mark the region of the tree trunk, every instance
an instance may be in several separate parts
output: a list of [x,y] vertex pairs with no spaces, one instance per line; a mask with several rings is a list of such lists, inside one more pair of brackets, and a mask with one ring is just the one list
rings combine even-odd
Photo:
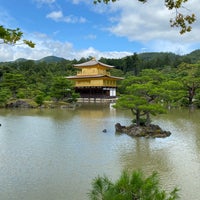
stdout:
[[188,101],[189,105],[192,105],[194,96],[195,94],[195,88],[194,87],[190,87],[188,93],[188,99],[189,103]]
[[139,126],[140,126],[140,112],[137,108],[136,113],[136,125]]
[[150,117],[150,113],[148,111],[146,114],[146,120],[145,124],[148,126],[150,123],[151,122]]

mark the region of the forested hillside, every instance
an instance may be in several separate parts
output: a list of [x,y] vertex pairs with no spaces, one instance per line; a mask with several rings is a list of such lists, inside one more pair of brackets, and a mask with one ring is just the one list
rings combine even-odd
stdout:
[[[64,77],[76,74],[76,69],[72,67],[75,64],[84,62],[89,60],[92,58],[82,58],[79,60],[67,60],[63,58],[59,58],[54,56],[50,56],[37,61],[31,60],[26,60],[25,58],[19,59],[13,62],[0,62],[0,106],[4,107],[9,100],[22,98],[23,99],[33,99],[40,106],[45,100],[64,101],[73,101],[78,96],[74,92],[72,83]],[[191,72],[195,72],[196,79],[200,76],[199,67],[200,50],[197,50],[187,55],[182,56],[171,53],[151,53],[133,54],[133,55],[118,59],[113,59],[101,58],[100,61],[106,64],[115,66],[116,68],[111,70],[111,74],[115,76],[121,76],[126,77],[133,76],[137,76],[145,69],[153,69],[161,72],[171,78],[176,79],[182,77],[186,83],[186,78],[191,81],[194,77],[189,73],[188,69],[191,68]],[[195,98],[197,99],[198,89],[199,86],[196,86],[192,100]],[[120,90],[119,86],[119,92],[124,90]]]
[[125,73],[130,72],[136,75],[141,71],[144,69],[156,69],[161,70],[167,67],[170,67],[175,68],[183,62],[190,64],[192,64],[197,63],[200,59],[200,50],[195,50],[197,51],[194,51],[189,54],[181,56],[173,53],[166,53],[162,52],[156,53],[155,52],[151,53],[146,53],[136,54],[136,53],[131,56],[128,56],[121,59],[111,59],[101,58],[100,61],[104,62],[104,63],[116,66],[116,68],[121,70]]

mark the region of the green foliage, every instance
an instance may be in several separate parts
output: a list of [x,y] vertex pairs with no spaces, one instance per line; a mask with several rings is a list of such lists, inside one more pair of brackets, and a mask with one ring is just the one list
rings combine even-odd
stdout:
[[184,60],[186,59],[191,61],[189,62],[184,62],[187,63],[197,63],[200,59],[200,50],[198,49],[191,52],[192,53],[183,56]]
[[13,97],[16,97],[18,90],[18,89],[23,88],[27,87],[26,86],[26,83],[23,75],[22,74],[12,73],[6,73],[3,75],[3,79],[1,85],[4,88],[8,88],[12,93]]
[[123,77],[124,75],[124,74],[121,70],[113,68],[113,69],[110,70],[110,74],[113,76],[119,77]]
[[[140,118],[140,124],[138,125],[143,126],[145,126],[147,122],[147,119],[145,118]],[[132,121],[133,124],[136,124],[137,122],[136,118],[135,120],[134,118]]]
[[26,97],[26,93],[25,89],[19,89],[17,94],[16,97],[20,99],[28,98]]
[[[31,60],[25,60],[13,62],[4,63],[0,63],[0,90],[10,91],[11,95],[8,98],[12,97],[22,99],[26,98],[27,99],[34,99],[40,106],[44,100],[50,100],[56,96],[52,95],[52,90],[55,85],[53,85],[55,77],[62,77],[74,74],[75,70],[73,67],[73,62],[68,60],[60,59],[60,61],[53,62],[35,62]],[[72,102],[76,101],[77,95],[73,91],[71,95],[67,100]],[[69,85],[67,82],[67,88]],[[2,99],[4,99],[3,96],[2,94]],[[72,87],[72,85],[69,86]],[[4,105],[6,104],[1,104]]]
[[163,80],[161,87],[162,87],[164,91],[163,93],[163,97],[167,106],[175,106],[182,105],[182,99],[183,99],[185,95],[185,90],[184,92],[183,86],[181,82],[177,80],[165,80],[164,82]]
[[41,93],[37,95],[34,99],[36,103],[40,106],[43,104],[44,100],[44,95]]
[[23,41],[22,38],[23,34],[23,33],[19,28],[13,29],[4,28],[3,26],[0,26],[0,40],[1,38],[3,42],[1,43],[0,44],[7,44],[14,45],[19,44],[16,42],[20,42],[22,39],[22,43],[23,44],[25,44],[32,48],[36,47],[35,46],[35,45],[32,41],[26,40],[24,39]]
[[117,108],[130,109],[135,119],[137,125],[140,125],[142,116],[146,115],[146,123],[149,124],[150,122],[150,115],[154,115],[163,113],[166,111],[165,110],[161,103],[161,100],[163,100],[164,89],[161,87],[161,83],[164,79],[163,75],[159,72],[155,70],[143,70],[138,78],[133,76],[126,79],[122,82],[123,93],[117,101],[115,107]]
[[133,55],[124,57],[124,58],[119,59],[101,58],[100,61],[106,64],[108,64],[117,67],[114,69],[120,70],[123,76],[125,75],[126,77],[134,75],[138,76],[140,72],[144,69],[152,69],[163,70],[170,69],[171,72],[173,68],[174,69],[183,62],[191,63],[197,60],[199,60],[199,54],[190,54],[182,56],[174,54],[174,53],[152,52],[154,53],[148,52],[150,53],[144,53],[138,54],[134,53]]
[[[148,116],[141,110],[149,110],[150,115],[157,113],[152,108],[157,104],[162,107],[169,106],[182,106],[199,105],[199,96],[200,90],[199,86],[200,80],[200,75],[199,50],[187,55],[180,56],[170,53],[150,53],[134,54],[130,56],[119,59],[111,59],[101,58],[100,61],[110,65],[116,66],[117,68],[109,70],[113,76],[125,77],[126,78],[118,83],[118,94],[127,95],[127,99],[120,99],[127,105],[122,108],[131,109],[130,106],[132,105],[131,98],[136,105],[136,106],[132,111],[135,117],[135,108],[138,107],[138,102],[142,102],[140,109],[141,120],[142,119]],[[77,74],[72,65],[89,59],[83,58],[80,60],[72,60],[72,61],[59,58],[49,57],[48,58],[37,61],[21,59],[14,62],[0,63],[0,91],[9,91],[8,99],[11,97],[16,98],[39,99],[43,96],[44,100],[59,99],[66,101],[76,101],[77,95],[73,90],[67,94],[65,90],[58,90],[59,96],[53,89],[59,87],[59,83],[56,87],[55,81],[56,77],[63,77]],[[74,87],[70,84],[66,83],[68,88]],[[153,105],[146,106],[147,102]],[[156,111],[157,109],[159,115],[160,112],[157,106]],[[188,63],[183,62],[186,59]]]
[[69,101],[67,100],[72,101],[73,101],[75,97],[74,91],[73,88],[72,82],[65,78],[61,77],[55,77],[53,81],[53,83],[51,89],[51,96],[57,101],[62,100]]
[[102,177],[99,176],[92,181],[92,188],[89,193],[89,198],[92,200],[175,200],[179,198],[178,194],[178,190],[179,189],[175,188],[168,194],[165,190],[162,190],[159,184],[159,180],[157,172],[153,172],[147,179],[141,171],[133,171],[132,173],[128,173],[128,171],[123,171],[123,172],[119,178],[119,179],[114,182],[110,181],[106,176]]
[[4,107],[8,101],[9,99],[10,97],[11,99],[11,91],[9,89],[5,88],[0,88],[0,107]]
[[188,102],[186,102],[186,104],[191,105],[194,103],[196,94],[199,92],[200,88],[200,64],[189,64],[183,63],[178,67],[177,72],[177,80],[179,80],[182,84],[183,89],[185,92],[185,96],[183,97],[187,98]]

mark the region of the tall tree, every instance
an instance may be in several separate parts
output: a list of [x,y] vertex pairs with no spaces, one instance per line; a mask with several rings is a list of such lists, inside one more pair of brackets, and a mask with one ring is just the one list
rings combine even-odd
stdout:
[[183,91],[183,86],[181,82],[179,80],[169,79],[162,82],[161,86],[164,90],[163,94],[163,104],[165,104],[168,108],[176,106],[175,107],[182,105],[182,101],[184,97],[185,93],[184,89]]
[[51,90],[51,96],[56,99],[56,101],[62,100],[71,101],[75,101],[78,96],[77,97],[77,93],[76,95],[73,88],[72,82],[63,77],[55,77],[53,81],[53,82]]
[[200,88],[200,64],[192,64],[182,63],[182,64],[178,66],[177,71],[177,80],[179,80],[182,84],[185,91],[185,96],[188,101],[187,103],[189,106],[193,104],[195,99],[195,96]]
[[161,82],[162,82],[164,78],[162,74],[159,72],[155,70],[143,70],[138,78],[133,76],[122,82],[122,85],[124,89],[124,94],[121,95],[117,101],[115,107],[118,108],[129,109],[132,113],[134,117],[133,121],[135,121],[138,126],[141,125],[142,119],[144,115],[145,117],[145,123],[147,126],[150,122],[150,115],[154,115],[165,112],[165,110],[161,104],[161,100],[163,99],[164,90],[161,86]]
[[129,72],[131,72],[133,76],[134,75],[138,75],[139,71],[139,59],[137,54],[135,53],[131,56],[129,56],[125,57],[125,66],[124,64],[123,69],[124,73]]

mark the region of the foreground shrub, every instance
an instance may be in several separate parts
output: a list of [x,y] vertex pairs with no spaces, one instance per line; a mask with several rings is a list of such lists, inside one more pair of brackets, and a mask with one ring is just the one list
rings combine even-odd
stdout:
[[134,171],[131,173],[126,172],[128,171],[123,171],[119,179],[114,182],[114,183],[105,176],[101,177],[99,176],[93,179],[92,184],[92,188],[89,192],[89,196],[90,200],[175,200],[179,198],[178,194],[178,190],[179,189],[175,188],[170,192],[168,193],[160,187],[159,183],[158,174],[154,172],[148,177],[146,179],[141,171]]

